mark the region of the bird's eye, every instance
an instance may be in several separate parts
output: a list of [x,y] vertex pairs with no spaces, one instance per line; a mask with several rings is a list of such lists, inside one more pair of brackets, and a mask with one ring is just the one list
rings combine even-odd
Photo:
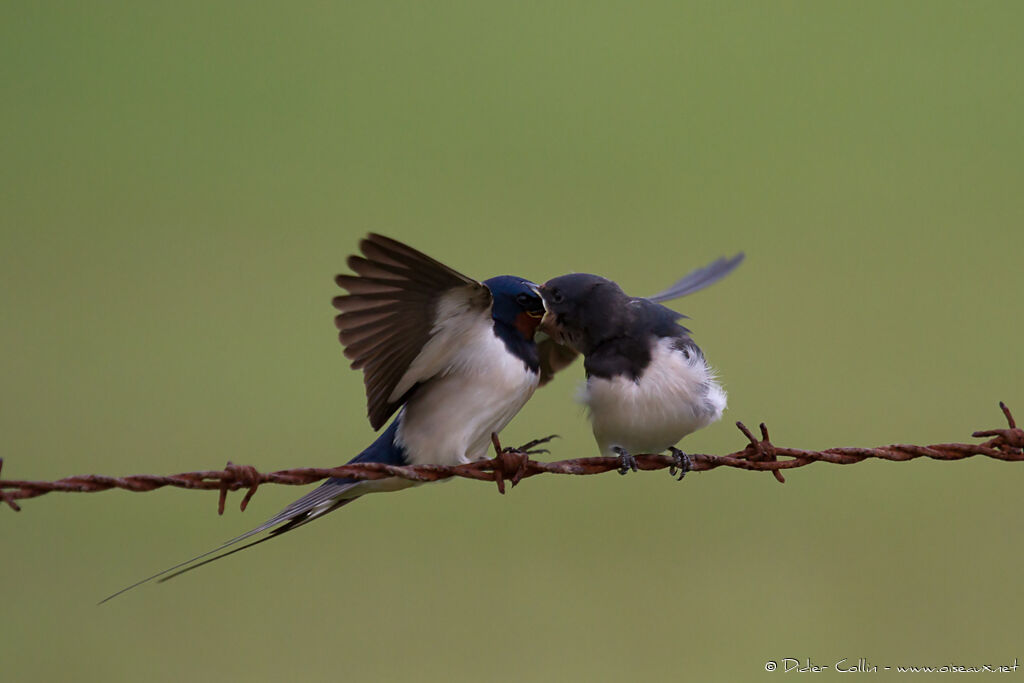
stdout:
[[560,304],[564,302],[564,297],[561,292],[557,290],[553,290],[549,296],[550,300],[555,304]]
[[527,294],[523,293],[516,296],[516,303],[525,308],[526,307],[532,306],[534,302],[534,298]]

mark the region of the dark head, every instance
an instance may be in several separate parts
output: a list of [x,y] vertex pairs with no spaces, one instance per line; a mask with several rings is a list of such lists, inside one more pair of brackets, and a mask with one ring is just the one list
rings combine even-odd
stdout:
[[625,321],[625,305],[630,299],[615,282],[599,276],[588,274],[568,274],[550,280],[539,288],[547,310],[541,329],[558,342],[569,346],[586,355],[599,343],[620,334]]
[[539,294],[537,285],[525,279],[513,276],[498,276],[482,282],[492,294],[492,317],[499,326],[517,331],[524,341],[532,342],[536,331],[546,310]]

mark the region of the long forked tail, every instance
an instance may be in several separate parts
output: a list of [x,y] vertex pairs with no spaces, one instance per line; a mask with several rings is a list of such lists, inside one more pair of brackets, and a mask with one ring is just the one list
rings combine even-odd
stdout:
[[[103,604],[128,591],[156,579],[162,582],[169,580],[187,572],[279,536],[337,509],[359,497],[351,490],[361,482],[351,480],[331,479],[313,491],[292,503],[278,514],[263,524],[212,549],[161,571],[123,588],[101,600],[98,604]],[[268,530],[272,529],[267,536],[220,554],[215,554],[246,539]]]

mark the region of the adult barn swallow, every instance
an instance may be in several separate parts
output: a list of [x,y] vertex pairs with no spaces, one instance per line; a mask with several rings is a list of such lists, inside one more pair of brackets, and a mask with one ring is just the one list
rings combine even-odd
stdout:
[[[683,477],[690,466],[689,458],[674,445],[687,435],[721,418],[728,397],[687,329],[676,321],[684,316],[658,303],[696,292],[728,275],[743,259],[742,253],[730,259],[721,259],[689,274],[664,291],[650,297],[630,297],[613,281],[591,274],[569,274],[549,280],[540,288],[547,310],[540,329],[555,341],[583,354],[587,381],[580,398],[587,408],[597,444],[603,454],[620,456],[620,474],[637,469],[632,453],[659,453],[669,449]],[[564,363],[565,353],[545,349],[541,344],[541,355],[557,354]]]
[[[333,299],[339,338],[354,368],[363,370],[370,424],[377,431],[397,412],[389,427],[350,463],[374,462],[395,465],[434,464],[452,466],[486,458],[492,435],[497,435],[527,402],[539,384],[540,361],[533,337],[545,310],[536,284],[515,276],[497,276],[480,283],[400,242],[372,233],[359,243],[362,256],[349,256],[347,264],[356,274],[335,276],[337,284],[349,293]],[[104,601],[158,577],[167,579],[288,532],[348,504],[366,493],[407,488],[416,483],[395,477],[373,480],[333,478],[291,504],[263,524],[215,548],[118,591]],[[268,536],[210,558],[215,553],[270,529]]]

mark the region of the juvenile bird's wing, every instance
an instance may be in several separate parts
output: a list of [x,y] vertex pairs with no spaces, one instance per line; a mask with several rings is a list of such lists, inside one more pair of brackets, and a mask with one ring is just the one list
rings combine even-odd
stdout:
[[[710,264],[692,271],[681,278],[669,287],[645,299],[654,303],[659,303],[683,297],[701,290],[722,279],[738,267],[746,256],[741,252],[731,258],[722,257]],[[540,386],[552,379],[555,373],[571,364],[578,355],[576,351],[546,336],[537,342],[540,359]],[[664,307],[658,307],[664,309],[666,315],[670,315],[672,320],[684,316]]]
[[347,262],[356,275],[336,275],[336,283],[349,293],[333,299],[333,304],[340,312],[335,318],[346,357],[352,360],[351,368],[363,370],[367,398],[369,422],[378,430],[407,399],[416,386],[449,368],[462,345],[463,335],[486,321],[490,313],[492,295],[485,286],[414,249],[395,240],[371,232],[359,245],[363,256],[350,256]]
[[746,256],[741,252],[731,258],[722,257],[710,264],[692,271],[664,290],[645,298],[656,303],[683,297],[696,292],[713,284],[728,275],[740,265]]

